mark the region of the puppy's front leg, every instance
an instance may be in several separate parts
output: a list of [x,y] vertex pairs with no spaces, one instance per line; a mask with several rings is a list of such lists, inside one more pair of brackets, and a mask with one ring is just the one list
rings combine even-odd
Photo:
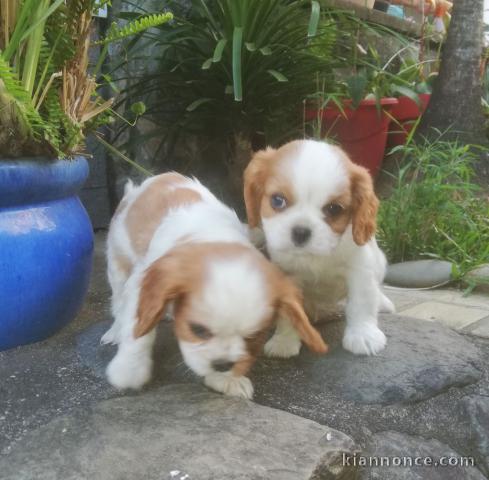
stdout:
[[136,323],[136,314],[139,295],[138,280],[136,276],[128,281],[120,307],[117,311],[117,316],[114,323],[118,325],[119,330],[118,335],[118,349],[116,354],[109,364],[106,371],[109,382],[115,387],[119,389],[139,389],[150,380],[152,371],[152,350],[156,335],[155,329],[153,329],[146,334],[138,338],[134,338],[134,331]]
[[139,389],[150,380],[152,371],[152,349],[155,337],[155,329],[149,333],[135,340],[132,335],[124,335],[118,346],[118,350],[115,356],[109,364],[106,371],[109,382],[115,387],[119,389]]
[[377,326],[377,316],[380,298],[379,297],[380,290],[376,279],[373,273],[368,267],[351,269],[349,277],[347,278],[348,290],[348,296],[346,308],[346,327],[343,339],[343,347],[355,354],[375,355],[385,348],[386,342],[386,338],[384,334]]
[[265,345],[264,350],[265,354],[270,357],[288,358],[299,355],[301,344],[301,340],[296,330],[288,319],[282,317],[278,319],[275,333]]
[[252,356],[239,361],[238,361],[230,371],[226,372],[213,372],[205,376],[204,381],[205,385],[214,390],[223,394],[248,399],[252,399],[254,390],[253,386],[249,378],[245,376],[251,367],[255,360]]

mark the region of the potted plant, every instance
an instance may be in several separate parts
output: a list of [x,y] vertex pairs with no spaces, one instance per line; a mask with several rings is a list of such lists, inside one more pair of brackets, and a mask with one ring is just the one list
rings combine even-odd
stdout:
[[389,111],[398,103],[397,99],[389,95],[390,91],[385,85],[384,73],[364,68],[337,83],[337,90],[334,94],[319,95],[319,104],[314,108],[307,107],[304,118],[308,121],[316,121],[319,126],[321,136],[327,136],[338,142],[345,150],[354,162],[367,168],[374,178],[380,169],[384,155],[391,118]]
[[[154,72],[131,79],[133,89],[148,95],[140,97],[150,106],[145,113],[155,127],[154,133],[146,131],[139,138],[146,143],[150,133],[161,144],[157,151],[167,151],[166,158],[176,158],[182,149],[192,147],[194,162],[186,167],[216,187],[238,208],[242,201],[242,173],[254,149],[262,148],[269,144],[279,144],[291,137],[297,137],[301,131],[300,111],[302,99],[314,89],[316,72],[330,69],[334,60],[310,53],[318,43],[325,48],[336,40],[330,38],[332,21],[319,27],[319,19],[324,12],[318,1],[302,0],[217,0],[190,0],[191,9],[176,0],[170,4],[175,15],[175,21],[158,29],[158,33],[148,40],[156,51],[161,52],[158,65]],[[171,168],[173,164],[165,163],[166,168]]]
[[[95,75],[89,73],[89,50],[92,44],[90,39],[93,11],[107,4],[108,0],[4,0],[0,13],[0,338],[0,350],[46,338],[74,318],[80,307],[87,289],[91,267],[93,236],[89,219],[77,195],[88,174],[88,163],[83,151],[83,141],[87,132],[108,121],[111,102],[98,96]],[[121,29],[111,28],[103,44],[169,20],[169,15],[145,18]]]
[[423,73],[423,66],[417,62],[407,60],[402,63],[398,72],[392,76],[392,89],[398,97],[398,104],[393,107],[390,113],[393,119],[390,125],[388,143],[389,148],[405,144],[408,136],[416,122],[426,109],[431,97],[432,86],[436,73],[431,74],[426,78]]
[[306,120],[315,120],[320,126],[321,134],[335,138],[356,162],[368,168],[373,176],[377,174],[382,163],[388,138],[390,145],[404,144],[413,124],[425,109],[430,97],[431,85],[435,74],[429,75],[426,80],[423,76],[423,63],[408,59],[401,60],[399,70],[392,69],[394,61],[406,49],[401,49],[384,63],[375,49],[369,45],[368,52],[364,50],[365,58],[354,62],[354,73],[337,80],[334,93],[323,93],[324,89],[319,89],[319,101],[314,108],[308,108],[305,113]]

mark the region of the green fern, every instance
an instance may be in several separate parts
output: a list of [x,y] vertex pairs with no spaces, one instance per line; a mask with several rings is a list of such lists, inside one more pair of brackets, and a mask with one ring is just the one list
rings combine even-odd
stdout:
[[34,138],[39,139],[42,137],[42,131],[46,128],[46,124],[32,104],[31,97],[3,57],[0,51],[0,77],[3,83],[3,87],[10,103],[13,103],[17,115],[27,133]]
[[[0,150],[8,155],[43,154],[63,156],[72,154],[82,148],[85,133],[111,121],[110,112],[100,112],[88,121],[80,123],[65,112],[60,97],[63,87],[63,80],[59,77],[70,68],[73,62],[86,61],[84,43],[91,16],[98,8],[111,4],[110,0],[22,0],[18,5],[18,11],[13,26],[6,31],[13,31],[11,38],[0,42],[4,49],[0,51],[0,134]],[[110,28],[108,37],[98,43],[103,46],[93,76],[97,75],[107,53],[109,43],[134,35],[167,22],[173,18],[171,13],[142,16],[119,29],[114,25]],[[97,96],[96,91],[89,92],[91,105]],[[79,81],[87,80],[81,71]],[[0,14],[3,23],[4,15]]]
[[[47,140],[59,151],[63,149],[62,141],[65,119],[66,116],[61,107],[57,90],[57,85],[52,85],[53,87],[48,93],[42,107],[43,114],[53,130],[49,132]],[[58,84],[59,82],[54,83]]]
[[55,49],[52,61],[54,70],[60,70],[69,59],[73,58],[75,52],[74,35],[73,26],[76,25],[73,15],[64,4],[47,19],[46,26],[45,39],[47,43],[47,48]]
[[173,15],[169,12],[166,13],[147,15],[130,22],[121,28],[120,29],[114,21],[106,37],[106,38],[96,43],[104,45],[133,35],[138,34],[150,28],[156,27],[165,23],[173,19]]
[[59,92],[61,80],[57,79],[48,93],[42,107],[42,112],[48,123],[52,127],[47,133],[46,138],[54,147],[61,156],[63,152],[72,152],[81,144],[84,138],[83,129],[81,125],[75,123],[66,115],[61,106],[59,99]]

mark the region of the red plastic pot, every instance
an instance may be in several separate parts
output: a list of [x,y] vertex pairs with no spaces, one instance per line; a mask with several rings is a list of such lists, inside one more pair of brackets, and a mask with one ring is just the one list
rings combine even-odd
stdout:
[[404,145],[406,143],[407,137],[417,119],[423,114],[426,109],[431,97],[431,94],[419,94],[420,101],[420,105],[410,98],[405,96],[399,98],[398,104],[393,107],[390,114],[396,119],[398,123],[394,122],[390,124],[388,143],[390,148],[400,145]]
[[[335,106],[329,106],[321,111],[322,126],[322,134],[336,139],[354,162],[367,168],[373,177],[377,175],[382,163],[384,156],[389,125],[392,118],[384,112],[389,112],[399,101],[395,98],[382,98],[380,102],[382,110],[378,111],[375,100],[363,100],[356,110],[351,107],[351,101],[344,101],[344,114]],[[317,118],[318,110],[306,110],[306,120]]]

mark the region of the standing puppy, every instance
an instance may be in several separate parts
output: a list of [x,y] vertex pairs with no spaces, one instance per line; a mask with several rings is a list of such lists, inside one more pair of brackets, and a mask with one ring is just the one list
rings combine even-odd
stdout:
[[[256,153],[245,171],[244,195],[250,229],[262,226],[270,258],[286,272],[292,275],[303,289],[306,309],[312,321],[334,309],[338,301],[346,298],[346,328],[343,340],[344,348],[356,354],[376,354],[386,346],[386,337],[377,325],[378,311],[394,311],[393,303],[381,292],[380,286],[385,273],[386,261],[374,238],[378,200],[375,195],[371,178],[366,169],[354,164],[340,148],[326,143],[308,140],[292,141],[276,150],[270,148]],[[295,329],[287,319],[280,319],[275,334],[265,347],[265,352],[271,356],[288,357],[299,354],[300,341]]]
[[118,343],[117,353],[108,366],[107,375],[111,384],[118,388],[140,388],[151,378],[152,362],[152,348],[155,338],[155,328],[168,306],[172,306],[176,336],[185,362],[211,388],[229,395],[252,398],[253,388],[250,380],[245,376],[260,351],[277,314],[284,316],[294,325],[300,337],[313,351],[324,353],[327,349],[319,334],[310,324],[304,312],[299,291],[287,277],[251,245],[247,233],[234,212],[221,203],[199,182],[175,173],[170,173],[152,177],[136,188],[130,184],[112,221],[108,236],[108,274],[112,292],[112,313],[116,321],[102,339],[102,343]]

